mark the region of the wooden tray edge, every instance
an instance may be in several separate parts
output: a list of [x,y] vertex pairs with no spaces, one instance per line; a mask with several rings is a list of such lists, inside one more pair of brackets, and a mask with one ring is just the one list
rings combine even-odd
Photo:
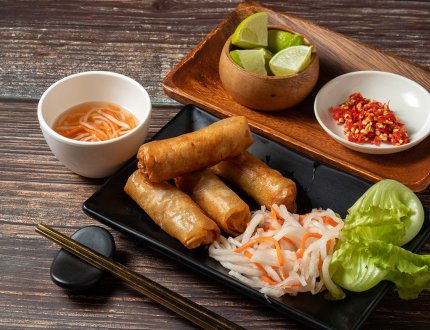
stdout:
[[[224,19],[189,53],[166,75],[162,82],[162,86],[165,93],[170,97],[183,104],[187,104],[191,101],[199,107],[222,118],[234,115],[227,110],[218,107],[200,100],[178,88],[175,84],[173,78],[178,70],[195,56],[206,44],[223,26],[230,16],[234,15],[235,12],[244,8],[248,10],[257,11],[266,10],[278,13],[286,17],[307,22],[316,25],[316,24],[305,19],[302,19],[293,15],[278,12],[255,2],[249,2],[245,3],[241,3]],[[251,128],[256,132],[273,140],[285,145],[318,161],[326,163],[332,166],[361,177],[367,180],[374,182],[387,178],[375,174],[357,165],[336,159],[330,155],[321,155],[318,150],[291,137],[278,136],[275,131],[255,121],[249,121]],[[352,38],[318,25],[318,27],[339,35],[351,41],[362,45],[389,57],[415,67],[427,73],[427,69],[413,62],[385,51],[380,50],[372,46],[356,40]],[[415,192],[423,192],[430,184],[430,170],[422,179],[412,182],[402,182]]]

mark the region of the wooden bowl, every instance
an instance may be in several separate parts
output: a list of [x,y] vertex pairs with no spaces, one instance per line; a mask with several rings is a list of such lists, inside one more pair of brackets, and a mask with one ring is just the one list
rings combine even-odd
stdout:
[[[223,49],[220,56],[219,67],[219,75],[224,88],[238,103],[253,109],[265,111],[278,111],[290,108],[304,100],[307,95],[311,92],[317,81],[319,73],[319,62],[315,46],[312,55],[310,64],[306,69],[298,73],[286,76],[269,76],[259,75],[245,70],[233,61],[229,53],[236,48],[231,43],[232,36],[231,35],[224,45]],[[295,33],[282,26],[269,25],[268,29],[275,29],[287,31]],[[305,45],[311,45],[309,41],[305,38]]]

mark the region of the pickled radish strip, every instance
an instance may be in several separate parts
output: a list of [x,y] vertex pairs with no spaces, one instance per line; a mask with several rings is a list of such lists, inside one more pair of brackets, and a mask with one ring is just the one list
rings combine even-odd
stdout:
[[53,127],[55,131],[65,137],[72,139],[81,141],[94,142],[103,141],[119,137],[127,133],[137,126],[137,119],[127,110],[115,104],[104,102],[86,102],[77,105],[67,110],[58,118]]
[[253,212],[251,219],[244,233],[234,238],[232,237],[226,238],[222,236],[209,247],[209,255],[218,261],[226,268],[230,270],[229,275],[269,296],[279,297],[285,294],[295,295],[300,292],[308,292],[315,294],[325,290],[327,282],[331,289],[334,285],[329,276],[326,259],[331,257],[336,238],[340,238],[340,232],[343,227],[343,221],[331,210],[315,209],[305,215],[300,216],[289,212],[284,206],[273,205],[270,212],[264,207],[257,211]]

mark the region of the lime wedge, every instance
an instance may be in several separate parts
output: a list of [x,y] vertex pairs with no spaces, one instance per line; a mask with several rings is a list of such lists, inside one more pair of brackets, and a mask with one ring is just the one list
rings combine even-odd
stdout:
[[311,46],[300,45],[302,46],[293,46],[286,48],[275,54],[272,58],[269,63],[271,71],[277,76],[282,76],[296,73],[305,69],[309,65],[311,58],[312,50]]
[[262,49],[263,51],[265,62],[265,66],[267,73],[267,74],[271,74],[270,66],[269,63],[272,57],[274,56],[272,52],[265,48],[259,47],[253,49]]
[[301,35],[292,33],[287,31],[279,30],[268,30],[268,48],[271,52],[275,54],[280,51],[288,47],[295,46],[303,45],[304,37]]
[[243,65],[240,59],[239,54],[237,50],[233,50],[235,51],[230,51],[230,55],[234,62],[236,63],[243,68]]
[[241,48],[248,49],[258,47],[266,47],[268,42],[268,32],[267,28],[268,20],[268,14],[265,12],[258,12],[244,19],[237,27],[233,35],[232,40],[232,44],[236,46]]
[[249,50],[235,50],[230,52],[230,55],[234,61],[246,70],[258,74],[263,75],[267,75],[265,55],[264,49],[251,49]]

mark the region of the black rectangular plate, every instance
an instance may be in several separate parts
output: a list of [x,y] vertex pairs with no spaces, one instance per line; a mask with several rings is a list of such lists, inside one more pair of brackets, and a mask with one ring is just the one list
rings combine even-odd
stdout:
[[[363,293],[347,293],[347,298],[340,301],[329,301],[324,298],[324,294],[312,295],[307,293],[292,297],[287,295],[278,299],[268,298],[259,292],[230,277],[227,271],[217,262],[209,257],[206,248],[189,250],[160,229],[137,204],[124,193],[123,188],[128,178],[137,167],[137,161],[133,159],[117,173],[107,180],[105,184],[83,204],[83,210],[99,221],[113,228],[129,235],[146,244],[150,247],[252,298],[257,300],[298,321],[310,326],[327,329],[355,329],[359,328],[391,286],[387,283],[383,283]],[[248,150],[254,155],[296,182],[298,190],[297,199],[299,213],[305,213],[314,208],[330,208],[344,216],[348,208],[370,187],[370,183],[332,167],[318,163],[313,160],[259,135],[253,133],[254,143]],[[220,119],[192,105],[188,105],[183,108],[171,121],[154,136],[154,140],[169,138],[200,129]],[[423,228],[413,241],[405,247],[416,252],[430,237],[429,212],[426,209],[426,219]],[[240,192],[238,192],[250,206],[252,211],[260,207]]]

